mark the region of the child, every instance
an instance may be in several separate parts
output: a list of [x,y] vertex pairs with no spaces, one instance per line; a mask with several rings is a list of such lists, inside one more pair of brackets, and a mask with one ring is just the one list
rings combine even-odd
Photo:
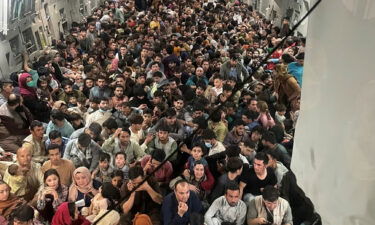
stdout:
[[91,200],[91,204],[89,208],[85,208],[82,210],[82,214],[85,214],[86,219],[92,222],[99,213],[104,210],[104,211],[116,204],[117,201],[120,200],[121,196],[120,195],[120,191],[110,183],[106,182],[101,186],[100,191],[99,193],[95,195],[93,199]]
[[286,116],[285,118],[286,110],[286,106],[283,104],[276,104],[275,108],[276,110],[275,117],[276,121],[280,122],[282,125],[286,118]]
[[71,96],[69,97],[68,108],[77,107],[77,98],[75,96]]
[[11,188],[11,193],[15,194],[17,196],[22,196],[26,194],[25,189],[26,191],[27,181],[27,180],[25,176],[25,172],[21,170],[19,166],[17,164],[13,164],[8,167],[8,173],[13,177],[7,181],[6,181]]
[[123,182],[122,182],[124,179],[124,175],[123,171],[119,170],[114,170],[111,174],[111,180],[112,178],[111,182],[113,186],[120,190],[121,187]]
[[102,152],[101,152],[99,156],[99,164],[98,168],[95,169],[92,174],[92,179],[94,179],[102,183],[105,182],[111,182],[111,178],[110,175],[113,171],[113,170],[109,163],[110,161],[110,155],[106,153]]
[[200,160],[205,167],[209,165],[208,164],[207,162],[203,157],[204,153],[203,150],[203,146],[202,146],[199,144],[195,144],[192,149],[191,151],[191,155],[188,159],[185,165],[185,169],[183,173],[184,176],[187,177],[192,173],[194,168],[195,162]]
[[115,155],[114,168],[115,170],[119,170],[123,172],[123,176],[125,180],[128,180],[128,175],[129,167],[130,166],[126,165],[126,154],[123,152],[117,152]]

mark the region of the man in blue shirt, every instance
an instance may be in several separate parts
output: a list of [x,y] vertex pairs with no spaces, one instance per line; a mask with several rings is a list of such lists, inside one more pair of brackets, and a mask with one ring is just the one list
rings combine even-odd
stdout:
[[299,53],[296,57],[297,62],[293,62],[288,65],[288,72],[295,77],[297,81],[301,88],[302,86],[302,78],[303,74],[304,58],[304,53]]
[[202,205],[199,199],[196,194],[189,189],[189,183],[185,180],[178,180],[175,185],[174,192],[167,195],[164,199],[162,206],[163,224],[166,225],[184,225],[191,224],[191,218],[202,216],[203,218],[202,211]]

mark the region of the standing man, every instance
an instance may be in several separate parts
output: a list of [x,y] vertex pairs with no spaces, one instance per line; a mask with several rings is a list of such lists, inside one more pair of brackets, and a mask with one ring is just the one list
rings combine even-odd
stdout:
[[226,223],[234,224],[239,225],[243,225],[245,221],[247,208],[245,203],[240,199],[240,190],[238,184],[234,182],[229,182],[226,187],[225,195],[218,198],[214,201],[208,210],[205,215],[205,224],[210,225],[220,225]]

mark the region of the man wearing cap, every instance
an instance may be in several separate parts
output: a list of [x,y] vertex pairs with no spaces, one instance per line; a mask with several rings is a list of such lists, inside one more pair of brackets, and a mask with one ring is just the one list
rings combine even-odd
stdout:
[[4,80],[0,80],[0,106],[4,104],[7,100],[10,94],[12,94],[14,89],[12,80],[7,79],[2,79]]
[[0,146],[7,152],[16,152],[18,148],[22,145],[22,141],[26,136],[30,134],[29,127],[33,119],[31,113],[27,108],[23,106],[21,96],[17,95],[11,93],[7,99],[7,102],[0,106]]

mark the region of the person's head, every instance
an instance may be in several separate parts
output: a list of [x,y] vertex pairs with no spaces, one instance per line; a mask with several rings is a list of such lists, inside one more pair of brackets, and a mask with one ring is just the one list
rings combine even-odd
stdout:
[[78,186],[79,187],[83,188],[89,185],[92,181],[90,171],[85,167],[78,167],[73,173],[73,180],[74,184]]
[[61,161],[61,157],[60,146],[56,144],[50,144],[47,148],[48,156],[50,161],[52,165],[59,165],[59,164]]
[[89,146],[92,140],[90,135],[89,135],[85,133],[81,133],[78,137],[78,148],[81,150],[86,150]]
[[151,65],[151,70],[153,73],[160,70],[159,63],[157,62],[152,62]]
[[217,88],[221,88],[223,84],[223,80],[221,76],[219,75],[221,74],[218,74],[213,77],[214,82],[214,86]]
[[44,174],[44,185],[47,187],[51,188],[55,190],[59,189],[61,186],[60,177],[58,173],[55,169],[48,169]]
[[142,129],[143,117],[141,115],[137,114],[134,115],[129,118],[129,121],[131,125],[132,130],[136,131],[137,132]]
[[11,80],[1,80],[0,83],[0,92],[5,92],[3,93],[9,94],[13,93],[14,88],[13,83]]
[[102,127],[99,123],[95,122],[94,122],[90,124],[89,127],[84,130],[85,133],[89,135],[90,135],[91,139],[96,139],[100,135],[102,131]]
[[158,84],[158,82],[159,84],[161,80],[163,75],[160,71],[157,71],[153,73],[152,76],[154,82]]
[[201,77],[204,75],[204,71],[202,67],[197,67],[195,72],[196,76]]
[[257,126],[256,126],[252,129],[251,133],[251,137],[250,135],[252,141],[257,142],[261,139],[264,132],[264,129],[259,125]]
[[103,88],[106,84],[106,78],[102,76],[98,77],[98,78],[96,83],[99,88]]
[[61,133],[57,130],[52,130],[49,134],[49,139],[51,143],[52,144],[60,146],[63,144],[63,141]]
[[54,109],[56,110],[52,110],[51,115],[51,120],[54,125],[58,127],[63,127],[65,123],[65,117],[64,113],[61,112],[61,111]]
[[165,115],[167,116],[165,116],[166,120],[166,124],[169,126],[175,125],[177,120],[177,114],[175,110],[176,109],[170,108],[166,111]]
[[246,140],[243,144],[243,145],[240,146],[241,150],[241,154],[245,156],[255,156],[253,155],[255,152],[255,146],[256,146],[254,142],[250,140]]
[[123,97],[124,91],[124,87],[120,85],[116,85],[115,89],[114,90],[114,94],[115,96],[120,98]]
[[225,192],[225,197],[228,203],[231,207],[235,207],[240,200],[240,190],[239,186],[236,182],[232,181],[226,185]]
[[144,173],[143,168],[139,166],[134,166],[136,167],[131,167],[129,170],[129,174],[128,174],[130,182],[135,186],[139,185],[142,181],[144,176]]
[[104,121],[102,126],[105,130],[107,133],[107,134],[111,135],[111,134],[115,133],[116,129],[118,129],[118,124],[115,119],[110,117],[111,118],[109,118],[105,121]]
[[276,112],[281,116],[284,116],[286,113],[287,108],[286,107],[284,104],[276,104],[275,107]]
[[78,209],[75,204],[75,202],[66,202],[66,203],[63,203],[62,202],[61,207],[63,207],[67,204],[66,206],[67,206],[70,218],[72,219],[70,220],[74,220],[78,219],[79,213]]
[[30,131],[33,137],[38,139],[42,139],[44,135],[44,130],[43,123],[37,120],[35,120],[31,122],[30,127]]
[[191,152],[192,157],[196,160],[201,160],[204,154],[204,151],[203,146],[202,146],[199,144],[195,144],[192,149]]
[[124,172],[120,170],[115,170],[111,173],[110,178],[111,176],[111,182],[113,186],[117,188],[121,188],[123,179],[124,179]]
[[251,111],[257,112],[258,110],[257,104],[258,102],[257,100],[253,98],[253,99],[250,100],[248,105],[248,109]]
[[63,82],[62,80],[61,86],[63,89],[65,93],[69,94],[73,92],[73,87],[72,89],[73,83],[69,80],[64,80]]
[[182,96],[175,96],[173,103],[176,110],[181,110],[184,106],[184,100]]
[[23,111],[22,104],[21,96],[14,94],[10,94],[7,100],[7,104],[9,109],[12,110],[19,112]]
[[190,194],[189,183],[184,179],[180,180],[175,183],[174,191],[177,201],[180,202],[186,203],[188,200],[190,196]]
[[304,53],[302,52],[303,53],[299,53],[296,57],[297,63],[302,66],[304,65]]
[[107,170],[109,168],[110,156],[110,155],[104,152],[100,152],[99,157],[99,168],[103,170]]
[[151,153],[151,169],[153,170],[158,166],[165,160],[166,156],[165,151],[161,149],[154,149]]
[[152,122],[152,117],[153,111],[151,109],[147,108],[148,109],[143,110],[143,114],[142,114],[144,121],[145,124],[151,124]]
[[199,181],[200,180],[205,176],[205,170],[203,162],[200,160],[194,162],[193,172],[195,179]]
[[22,147],[17,150],[17,156],[16,154],[17,161],[21,167],[26,167],[30,168],[31,164],[32,154],[30,149],[28,148]]
[[122,168],[126,165],[126,153],[124,152],[117,152],[115,155],[115,162],[114,162],[116,167],[121,169]]
[[204,140],[205,145],[207,148],[211,148],[215,143],[216,145],[216,135],[213,130],[209,129],[207,129],[203,131],[202,139]]
[[167,142],[169,138],[169,128],[166,126],[160,125],[162,126],[159,126],[157,133],[157,135],[160,141],[163,142]]
[[104,97],[100,99],[99,109],[105,111],[107,111],[109,108],[109,99],[105,97]]
[[267,155],[269,160],[267,166],[275,169],[277,165],[277,156],[275,151],[270,149],[265,149],[263,152]]
[[206,85],[203,83],[198,83],[196,87],[195,94],[198,96],[202,96],[204,93],[206,89]]
[[280,195],[277,189],[274,187],[270,185],[266,185],[268,186],[264,187],[262,194],[262,198],[265,205],[268,210],[272,211],[277,207],[278,199]]
[[273,148],[276,143],[277,145],[276,137],[273,132],[267,131],[262,135],[262,143],[265,147],[272,148]]
[[239,157],[241,150],[239,146],[237,145],[230,145],[226,148],[225,153],[228,158],[233,157]]
[[245,133],[245,125],[246,125],[243,120],[236,120],[234,123],[234,130],[235,134],[239,136],[243,136]]
[[0,202],[3,201],[9,200],[8,199],[10,195],[10,191],[11,189],[9,185],[2,180],[0,180]]
[[96,110],[100,107],[99,106],[101,99],[97,97],[92,97],[91,99],[90,97],[89,104],[90,108],[94,109],[92,110]]
[[243,165],[243,161],[238,157],[229,157],[226,162],[226,170],[230,173],[240,175],[242,171]]
[[263,92],[265,85],[263,83],[260,83],[256,84],[256,85],[254,89],[254,93],[257,95],[261,94]]
[[267,165],[269,160],[267,155],[266,154],[262,152],[259,152],[255,155],[253,163],[254,170],[256,174],[263,174],[266,170]]
[[257,106],[258,111],[261,113],[268,113],[268,106],[266,102],[262,101],[258,101]]
[[30,206],[26,204],[24,204],[15,209],[12,213],[13,217],[13,225],[29,225],[33,224],[34,214],[34,209]]

